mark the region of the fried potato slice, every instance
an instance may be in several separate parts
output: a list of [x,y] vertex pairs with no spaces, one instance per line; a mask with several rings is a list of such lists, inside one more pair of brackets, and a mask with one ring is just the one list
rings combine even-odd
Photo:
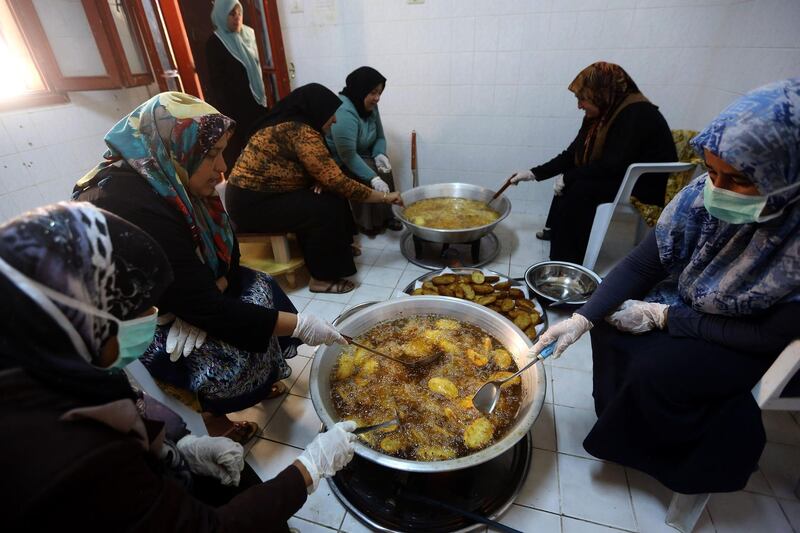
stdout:
[[518,326],[523,332],[527,327],[531,325],[531,318],[529,314],[521,314],[514,319],[514,324]]
[[356,368],[353,354],[343,354],[339,359],[337,366],[336,373],[336,379],[341,380],[346,379],[353,375]]
[[439,286],[438,289],[438,294],[444,296],[448,296],[452,297],[455,295],[454,291],[449,288],[449,286]]
[[492,347],[492,341],[491,337],[488,337],[488,336],[483,338],[483,346],[484,350],[488,352]]
[[473,271],[470,276],[471,278],[472,283],[475,284],[480,285],[484,283],[485,279],[483,272],[479,271]]
[[537,338],[538,334],[536,331],[535,325],[530,326],[524,330],[524,332],[528,337],[529,339],[534,340]]
[[[513,375],[513,372],[505,371],[499,371],[494,373],[490,376],[489,381],[492,381],[505,379]],[[503,389],[521,383],[521,376],[518,376],[513,379],[503,384],[500,389]]]
[[480,353],[472,349],[467,349],[466,354],[468,359],[476,366],[485,366],[488,362],[488,357],[484,353]]
[[444,274],[446,275],[441,275],[433,277],[430,281],[435,285],[448,285],[454,283],[456,279],[455,275],[449,274]]
[[504,349],[500,348],[492,351],[492,358],[494,362],[498,367],[502,369],[506,369],[512,366],[513,362],[513,358],[509,352]]
[[510,298],[507,298],[503,300],[502,299],[501,306],[502,311],[507,312],[514,308],[515,306],[515,300]]
[[437,329],[444,330],[457,330],[461,327],[458,322],[454,320],[448,319],[442,318],[444,319],[439,319],[435,321],[435,325]]
[[509,280],[505,281],[494,284],[493,288],[496,290],[509,290],[511,286],[511,282],[512,281]]
[[481,297],[476,298],[475,302],[479,304],[488,306],[489,305],[493,303],[497,300],[496,296],[492,294],[488,294],[490,295],[479,296]]
[[494,283],[499,281],[500,277],[495,275],[488,275],[490,276],[485,276],[484,283]]
[[361,367],[358,373],[359,377],[368,377],[374,374],[378,369],[380,365],[377,359],[372,358],[365,361]]
[[404,440],[401,435],[390,435],[383,438],[380,443],[380,447],[384,452],[392,454],[396,453],[402,449],[406,447]]
[[535,304],[531,301],[523,298],[516,299],[516,306],[522,310],[532,312],[536,310]]
[[488,284],[476,284],[472,286],[472,288],[476,294],[490,294],[494,292],[494,288]]
[[534,310],[530,313],[531,321],[533,325],[536,325],[542,322],[540,313],[539,312]]
[[509,289],[509,296],[514,299],[519,299],[524,298],[524,294],[522,290],[521,289],[513,287]]
[[421,286],[420,288],[417,288],[412,291],[412,295],[422,295],[424,290]]
[[424,461],[434,461],[451,459],[455,457],[456,453],[452,448],[441,446],[420,446],[416,452],[417,458],[418,458]]
[[494,427],[490,421],[484,417],[480,417],[471,423],[464,432],[464,442],[467,447],[471,449],[477,449],[485,447],[491,440],[493,436]]
[[468,300],[474,300],[475,298],[475,292],[472,286],[471,286],[467,284],[462,284],[461,287],[464,292],[465,296]]
[[422,293],[424,295],[439,295],[439,293],[437,289],[424,289]]
[[447,398],[454,399],[458,397],[458,390],[455,384],[447,378],[436,377],[429,379],[428,386],[430,390]]
[[426,290],[437,290],[436,286],[431,282],[433,281],[424,281],[422,285],[422,288]]

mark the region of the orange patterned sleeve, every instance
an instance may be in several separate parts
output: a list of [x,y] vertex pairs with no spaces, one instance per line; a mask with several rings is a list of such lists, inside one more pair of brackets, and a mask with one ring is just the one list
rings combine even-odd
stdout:
[[324,188],[346,198],[361,201],[367,198],[371,194],[372,189],[346,176],[332,158],[320,134],[307,125],[304,125],[297,130],[298,134],[295,140],[295,152],[302,165],[311,177]]

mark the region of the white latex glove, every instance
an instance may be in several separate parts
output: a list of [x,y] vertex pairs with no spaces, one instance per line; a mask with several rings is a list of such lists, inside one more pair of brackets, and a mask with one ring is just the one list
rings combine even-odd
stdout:
[[554,189],[555,195],[560,196],[562,193],[565,186],[564,178],[563,175],[560,175],[555,178],[554,183]]
[[344,421],[336,424],[328,431],[318,435],[306,448],[298,458],[308,472],[313,482],[312,486],[308,487],[309,494],[316,490],[322,477],[331,477],[350,462],[353,456],[353,443],[358,437],[351,432],[356,429],[357,425],[355,421]]
[[391,172],[392,168],[390,164],[389,160],[387,156],[383,154],[379,154],[374,157],[375,164],[377,168],[380,172],[385,173]]
[[226,437],[216,437],[187,435],[178,441],[176,445],[181,454],[188,463],[190,471],[196,474],[214,477],[224,485],[239,486],[241,472],[244,467],[244,453],[241,445]]
[[309,346],[316,346],[322,344],[330,345],[334,343],[347,344],[346,340],[342,336],[331,324],[324,320],[313,315],[305,313],[297,313],[297,324],[294,331],[291,336],[299,339]]
[[379,192],[386,193],[390,192],[389,185],[378,176],[372,178],[370,182],[373,189]]
[[167,337],[165,349],[170,355],[170,360],[174,362],[178,361],[181,356],[189,356],[195,348],[200,348],[204,343],[207,335],[205,331],[186,322],[179,318],[176,318],[169,330]]
[[534,174],[529,170],[523,170],[517,172],[512,176],[510,180],[511,184],[516,185],[520,182],[525,181],[530,181],[535,179]]
[[669,306],[664,304],[647,302],[636,300],[626,300],[615,312],[606,317],[606,321],[621,331],[637,334],[644,333],[653,329],[665,329],[667,322],[667,311]]
[[539,354],[545,347],[554,342],[557,342],[552,357],[555,360],[572,344],[578,340],[581,336],[592,328],[592,323],[580,314],[574,313],[570,318],[562,321],[549,328],[540,336],[538,340],[530,350],[528,356],[532,358]]

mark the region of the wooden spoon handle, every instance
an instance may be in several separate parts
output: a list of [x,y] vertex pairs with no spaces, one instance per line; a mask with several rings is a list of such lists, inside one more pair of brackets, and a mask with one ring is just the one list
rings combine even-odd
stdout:
[[501,195],[511,184],[511,178],[513,175],[512,176],[508,178],[502,187],[493,195],[491,199],[488,203],[492,202],[493,201]]

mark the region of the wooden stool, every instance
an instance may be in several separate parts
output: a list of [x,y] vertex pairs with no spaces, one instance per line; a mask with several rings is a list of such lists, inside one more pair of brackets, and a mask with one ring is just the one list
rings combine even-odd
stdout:
[[[254,269],[262,271],[274,276],[285,275],[290,288],[295,288],[295,276],[294,272],[304,265],[304,259],[300,257],[292,258],[288,234],[280,233],[241,233],[236,235],[240,245],[255,245],[253,246],[240,246],[241,257],[240,263]],[[271,244],[271,255],[269,249],[267,243]]]

